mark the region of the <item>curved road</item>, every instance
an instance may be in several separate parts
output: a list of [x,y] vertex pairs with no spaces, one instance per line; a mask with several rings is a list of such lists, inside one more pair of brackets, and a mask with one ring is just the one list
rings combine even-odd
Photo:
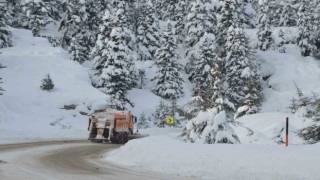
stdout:
[[119,148],[121,145],[107,144],[94,144],[83,141],[69,141],[65,142],[48,142],[28,143],[20,144],[0,145],[0,179],[8,180],[19,179],[78,179],[97,179],[120,180],[126,179],[135,180],[140,180],[165,179],[169,180],[174,179],[188,179],[184,177],[173,176],[135,169],[131,169],[127,167],[120,167],[110,163],[101,160],[105,152]]

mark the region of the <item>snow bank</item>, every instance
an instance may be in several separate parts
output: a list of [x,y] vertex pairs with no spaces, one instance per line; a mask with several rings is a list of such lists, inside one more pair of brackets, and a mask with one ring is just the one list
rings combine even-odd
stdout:
[[[197,179],[317,179],[320,175],[318,170],[320,159],[320,144],[305,146],[291,146],[287,149],[282,145],[225,145],[187,144],[180,141],[177,136],[182,130],[177,128],[175,133],[171,129],[167,132],[161,128],[158,135],[154,135],[146,138],[129,141],[126,145],[117,150],[107,154],[106,160],[119,164],[141,169],[184,176],[191,176]],[[157,131],[155,128],[153,132]]]

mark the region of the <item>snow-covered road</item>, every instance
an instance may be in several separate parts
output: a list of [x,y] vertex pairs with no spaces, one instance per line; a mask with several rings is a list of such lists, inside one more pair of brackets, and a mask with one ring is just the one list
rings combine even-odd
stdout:
[[187,179],[180,177],[174,177],[162,174],[129,169],[106,162],[100,161],[104,152],[117,149],[120,145],[108,144],[94,144],[81,141],[74,141],[72,142],[52,142],[30,143],[20,144],[0,145],[0,176],[2,180],[27,179],[90,179],[105,179],[118,180],[127,179],[136,180],[165,179]]

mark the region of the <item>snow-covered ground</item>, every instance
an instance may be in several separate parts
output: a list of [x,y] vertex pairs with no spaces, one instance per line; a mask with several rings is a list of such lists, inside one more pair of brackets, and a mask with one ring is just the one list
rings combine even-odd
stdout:
[[[97,108],[105,103],[105,95],[96,89],[92,87],[88,72],[89,70],[75,62],[69,60],[69,56],[67,52],[61,48],[55,48],[44,38],[34,38],[29,30],[11,29],[13,34],[14,47],[10,48],[0,49],[0,58],[2,65],[7,67],[0,71],[4,83],[0,85],[6,90],[0,98],[0,143],[10,143],[28,141],[35,141],[53,139],[82,139],[86,138],[88,133],[86,130],[88,117],[80,114],[79,112],[83,112],[90,113],[90,110]],[[40,90],[41,81],[49,73],[56,87],[50,92]],[[63,109],[65,105],[73,105],[77,105],[76,109],[67,111]]]
[[255,144],[225,145],[217,144],[213,145],[203,144],[190,144],[182,142],[177,136],[181,133],[181,129],[170,129],[149,129],[144,133],[151,133],[150,137],[130,141],[124,146],[119,149],[107,154],[106,160],[119,164],[129,166],[133,168],[156,171],[160,172],[193,177],[196,179],[260,179],[318,179],[320,175],[319,169],[320,161],[320,144],[310,145],[290,145],[287,149],[284,145],[268,144]]

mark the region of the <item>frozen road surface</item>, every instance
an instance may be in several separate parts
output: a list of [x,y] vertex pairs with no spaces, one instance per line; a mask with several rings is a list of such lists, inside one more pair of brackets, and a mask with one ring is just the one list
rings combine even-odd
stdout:
[[83,141],[70,141],[66,142],[46,142],[32,143],[18,144],[0,145],[0,180],[31,179],[82,179],[100,179],[121,180],[125,179],[138,180],[163,179],[187,179],[183,177],[173,177],[169,175],[162,174],[151,172],[145,172],[141,170],[133,170],[129,168],[117,166],[101,160],[104,153],[119,148],[121,145],[107,144],[94,144]]

